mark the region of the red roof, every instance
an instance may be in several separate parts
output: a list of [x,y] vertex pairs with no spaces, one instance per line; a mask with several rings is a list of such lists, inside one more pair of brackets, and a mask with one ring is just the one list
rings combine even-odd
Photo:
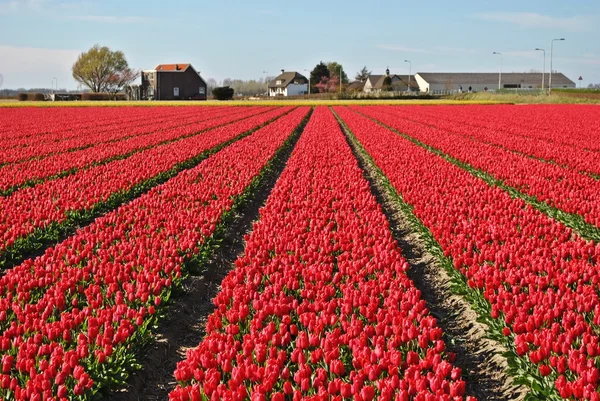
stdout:
[[156,71],[184,71],[191,65],[189,64],[161,64],[156,67]]

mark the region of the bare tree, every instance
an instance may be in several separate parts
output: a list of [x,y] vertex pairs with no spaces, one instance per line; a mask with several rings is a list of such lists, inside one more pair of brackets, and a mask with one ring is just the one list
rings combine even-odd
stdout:
[[116,93],[122,90],[126,86],[137,79],[139,75],[139,71],[130,68],[123,52],[119,51],[113,51],[106,47],[102,47],[95,45],[88,51],[80,54],[72,69],[73,78],[78,82],[86,86],[93,92],[99,92]]

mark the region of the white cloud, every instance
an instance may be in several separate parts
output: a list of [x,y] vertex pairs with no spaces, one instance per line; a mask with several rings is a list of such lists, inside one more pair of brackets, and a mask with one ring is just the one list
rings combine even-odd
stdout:
[[53,77],[57,78],[61,88],[66,87],[72,88],[76,85],[71,76],[71,68],[80,53],[78,50],[64,49],[52,49],[6,46],[0,44],[0,74],[2,74],[4,82],[3,87],[8,88],[13,88],[24,87],[28,88],[35,87],[50,87]]
[[11,14],[19,12],[38,12],[42,10],[44,6],[44,4],[49,2],[51,0],[0,0],[0,15],[4,15]]
[[136,16],[115,16],[93,15],[77,15],[75,16],[70,16],[66,17],[67,19],[81,21],[100,23],[118,24],[123,23],[149,23],[155,20],[152,18]]
[[583,31],[588,30],[594,26],[596,18],[591,16],[556,17],[529,12],[485,12],[473,14],[473,17],[486,21],[491,21],[509,23],[528,28],[545,28],[560,29],[568,31]]
[[12,1],[1,1],[0,4],[0,15],[4,15],[13,13],[17,11],[19,7],[18,1],[14,0],[10,0]]

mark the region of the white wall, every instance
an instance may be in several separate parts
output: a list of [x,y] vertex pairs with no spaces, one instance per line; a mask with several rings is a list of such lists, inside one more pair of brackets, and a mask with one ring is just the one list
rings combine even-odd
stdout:
[[269,88],[269,96],[282,96],[280,95],[286,96],[285,93],[285,89],[283,88]]
[[[415,76],[421,92],[428,92],[432,93],[448,91],[457,91],[462,86],[462,92],[468,92],[468,88],[471,87],[474,92],[483,92],[487,86],[488,90],[498,90],[498,79],[482,84],[474,84],[467,81],[462,82],[456,80],[451,82],[439,84],[430,84],[427,82],[417,74]],[[539,80],[524,81],[520,83],[521,85],[521,89],[541,89],[541,75]],[[566,86],[553,83],[552,88],[562,88],[564,87],[575,88],[577,85],[570,85]],[[503,80],[502,85],[503,89],[506,83]],[[546,80],[545,85],[548,86],[548,81]],[[513,88],[505,88],[508,89],[515,89]]]
[[284,88],[269,88],[269,96],[290,96],[303,95],[308,92],[308,84],[291,84]]
[[428,92],[430,89],[430,85],[417,73],[414,77],[416,80],[419,87],[420,92]]
[[293,96],[306,94],[308,91],[308,84],[289,84],[287,88],[285,96]]

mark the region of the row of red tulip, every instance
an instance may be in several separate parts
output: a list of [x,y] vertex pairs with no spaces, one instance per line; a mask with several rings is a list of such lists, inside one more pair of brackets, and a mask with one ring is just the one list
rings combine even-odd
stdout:
[[[90,129],[91,132],[84,132],[75,133],[75,137],[57,140],[43,141],[36,136],[28,139],[29,143],[2,150],[0,157],[0,164],[21,162],[33,159],[38,159],[57,154],[74,151],[89,147],[99,147],[113,142],[174,128],[185,126],[193,123],[198,120],[198,114],[189,113],[185,116],[161,116],[154,120],[143,122],[136,122],[131,125],[123,124],[116,125],[108,130],[98,130]],[[246,115],[252,114],[252,110],[232,108],[223,112],[215,108],[201,114],[209,118],[222,117],[207,122],[215,121],[212,126],[220,125],[218,120],[229,121],[233,118],[227,115],[232,113]]]
[[[255,107],[257,108],[228,108],[219,113],[208,113],[196,114],[157,125],[151,128],[144,126],[140,127],[123,125],[118,129],[122,132],[130,132],[127,136],[117,141],[105,142],[79,150],[61,152],[41,159],[37,158],[28,160],[24,162],[12,164],[0,168],[0,191],[8,191],[22,185],[31,183],[69,171],[75,170],[113,158],[126,155],[147,148],[195,134],[202,131],[268,111],[271,109]],[[35,153],[35,146],[30,150]]]
[[187,353],[187,359],[178,363],[175,376],[179,384],[169,395],[171,401],[208,400],[332,400],[353,399],[358,401],[385,400],[464,400],[465,386],[460,369],[452,365],[452,356],[446,355],[442,332],[428,311],[418,291],[405,273],[408,266],[393,238],[387,221],[356,161],[331,111],[324,107],[318,107],[310,120],[246,242],[245,254],[235,262],[235,269],[223,280],[220,294],[215,298],[216,310],[208,319],[205,338],[199,347]]
[[401,132],[441,151],[450,156],[477,169],[484,171],[508,185],[551,206],[569,213],[581,215],[590,224],[600,228],[600,181],[571,169],[561,167],[555,164],[546,163],[459,135],[446,130],[442,130],[400,118],[385,112],[386,108],[361,109],[363,113]]
[[595,139],[595,134],[600,128],[600,112],[595,105],[558,105],[544,104],[542,105],[529,105],[523,109],[515,108],[510,105],[474,106],[467,108],[460,108],[442,107],[449,109],[447,113],[454,113],[454,121],[460,121],[468,126],[482,128],[493,126],[496,131],[517,136],[537,139],[541,141],[572,146],[582,149],[586,148],[600,151],[600,144]]
[[[455,112],[456,108],[443,108],[433,111],[429,108],[418,107],[391,107],[385,109],[396,116],[440,129],[444,131],[456,133],[507,149],[522,154],[558,164],[579,171],[600,175],[600,165],[598,161],[599,156],[597,152],[584,149],[585,143],[580,146],[569,145],[509,132],[499,129],[496,122],[481,123],[475,126],[464,120],[464,114]],[[490,106],[501,116],[519,126],[521,121],[528,118],[532,115],[539,117],[551,111],[541,108],[523,108],[507,110],[496,106]],[[582,120],[587,125],[582,128],[584,132],[591,133],[597,132],[596,123],[590,117]],[[579,112],[583,112],[579,106],[565,106],[560,109],[562,113],[572,108]],[[591,138],[587,137],[588,144]],[[560,133],[561,136],[567,133]]]
[[168,116],[184,116],[200,110],[196,109],[180,108],[175,109],[168,107],[137,108],[137,112],[132,114],[132,108],[122,107],[96,107],[82,108],[24,108],[2,109],[2,115],[7,119],[0,122],[0,144],[8,143],[21,140],[26,145],[33,136],[43,141],[50,140],[59,140],[75,137],[81,132],[90,133],[117,127],[120,123],[128,125]]
[[600,245],[580,239],[569,229],[500,189],[488,185],[480,179],[372,121],[346,108],[335,108],[407,204],[414,206],[414,213],[430,231],[446,255],[465,278],[465,288],[470,287],[490,304],[488,318],[495,319],[497,335],[505,335],[506,343],[513,348],[515,360],[533,368],[520,372],[531,386],[532,393],[543,398],[557,393],[566,398],[598,400],[600,340],[600,304],[598,284],[600,280]]
[[296,110],[240,140],[133,201],[102,217],[34,260],[29,260],[9,271],[0,280],[0,348],[3,354],[0,381],[0,398],[7,400],[36,400],[92,398],[96,391],[122,375],[133,355],[137,340],[144,336],[157,308],[167,299],[173,286],[181,277],[184,263],[198,253],[205,240],[213,233],[223,214],[230,210],[236,198],[245,191],[310,110],[304,108]]
[[170,143],[145,150],[125,159],[115,160],[105,164],[79,171],[71,175],[17,191],[10,196],[0,199],[0,254],[8,250],[22,253],[20,247],[29,248],[35,245],[28,240],[30,235],[38,235],[35,230],[53,229],[58,224],[67,223],[69,218],[76,220],[87,219],[91,213],[108,202],[125,199],[129,192],[151,180],[178,167],[182,163],[199,158],[203,153],[248,131],[290,111],[292,107],[277,109],[248,118],[238,122]]

